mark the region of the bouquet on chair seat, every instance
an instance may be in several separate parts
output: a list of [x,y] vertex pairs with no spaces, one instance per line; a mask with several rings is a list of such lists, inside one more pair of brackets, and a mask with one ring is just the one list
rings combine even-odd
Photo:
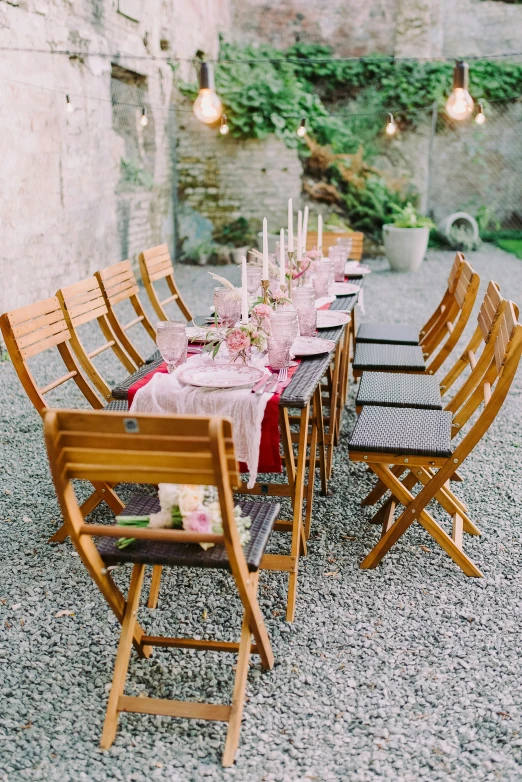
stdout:
[[[186,484],[176,484],[160,483],[158,494],[161,510],[147,516],[116,516],[116,522],[122,526],[182,529],[193,532],[219,534],[223,534],[223,530],[220,505],[215,487]],[[250,517],[243,515],[241,508],[237,506],[234,509],[235,520],[241,545],[244,546],[250,539],[249,529],[251,525]],[[116,544],[118,548],[123,549],[135,542],[136,538],[120,538]],[[200,546],[206,550],[215,544],[201,542]]]

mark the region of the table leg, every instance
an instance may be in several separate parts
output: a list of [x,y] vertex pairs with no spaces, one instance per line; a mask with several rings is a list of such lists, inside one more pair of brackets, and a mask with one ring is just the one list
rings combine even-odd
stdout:
[[306,460],[310,404],[301,410],[300,421],[300,431],[298,457],[295,478],[294,504],[291,555],[295,561],[294,570],[290,571],[286,620],[291,623],[294,619],[297,590],[298,564],[303,534],[303,514],[304,482],[306,466]]

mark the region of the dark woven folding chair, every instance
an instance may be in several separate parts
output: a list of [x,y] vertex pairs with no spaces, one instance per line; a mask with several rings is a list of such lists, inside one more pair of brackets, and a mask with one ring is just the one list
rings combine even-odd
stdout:
[[[449,481],[486,432],[498,413],[513,381],[522,354],[522,326],[517,324],[514,306],[509,302],[502,317],[497,337],[487,345],[475,367],[446,410],[428,410],[365,406],[357,422],[349,444],[350,460],[365,462],[392,495],[375,517],[383,522],[381,539],[361,563],[362,568],[374,568],[412,524],[417,520],[468,576],[482,576],[480,570],[463,551],[463,533],[482,534],[468,516],[466,507],[449,488]],[[426,509],[431,501],[435,501],[452,518],[452,535],[448,534]],[[476,413],[473,422],[453,449],[451,441],[454,433],[459,433]],[[394,522],[394,514],[398,503],[405,508]],[[419,481],[422,488],[416,496],[411,491]],[[400,480],[406,469],[406,476]]]
[[[43,416],[45,411],[52,406],[45,397],[48,393],[70,381],[74,383],[90,406],[95,409],[104,409],[104,404],[86,380],[71,348],[71,337],[59,301],[55,296],[50,298],[3,314],[0,319],[0,325],[11,360],[26,393],[39,414]],[[29,360],[50,349],[56,349],[65,365],[66,373],[43,386],[38,383],[29,365]],[[110,484],[96,479],[93,483],[95,491],[82,505],[80,510],[84,518],[86,516],[104,500],[115,513],[121,512],[123,504]],[[62,526],[49,541],[61,543],[67,536],[67,530]],[[105,409],[127,410],[127,402],[113,401]]]
[[[129,419],[128,414],[66,411],[52,411],[45,414],[45,436],[55,487],[71,540],[90,574],[122,626],[101,742],[101,747],[108,750],[115,738],[120,713],[127,712],[229,722],[222,765],[232,765],[239,740],[250,655],[259,654],[264,669],[272,669],[274,658],[257,598],[259,565],[279,510],[279,504],[264,502],[243,502],[240,507],[251,517],[251,539],[242,549],[235,522],[232,488],[240,483],[229,420],[218,418],[140,415]],[[244,611],[239,642],[147,635],[138,623],[137,617],[145,567],[149,565],[229,570]],[[181,483],[217,486],[223,526],[223,535],[174,530],[85,523],[77,503],[72,483],[73,479],[100,480],[140,484]],[[124,695],[125,685],[133,643],[139,657],[149,658],[154,646],[238,654],[231,705],[188,702]],[[110,565],[132,563],[128,594],[126,600],[107,571]],[[125,514],[149,514],[159,509],[157,498],[137,495],[125,510]],[[117,548],[116,539],[125,537],[137,539],[125,549]],[[198,543],[211,543],[215,546],[204,551]]]
[[448,277],[448,284],[441,301],[424,326],[419,331],[414,325],[398,323],[362,323],[356,334],[356,343],[373,343],[407,345],[420,345],[424,337],[433,332],[433,328],[439,330],[441,323],[441,317],[451,304],[451,299],[455,292],[462,265],[465,261],[464,256],[458,251]]
[[[98,271],[94,275],[98,281],[107,307],[107,317],[114,332],[125,350],[137,367],[162,360],[160,353],[157,349],[149,358],[145,358],[130,339],[128,331],[134,327],[141,324],[151,339],[156,342],[156,332],[141,303],[137,281],[132,268],[130,260],[125,260]],[[123,324],[117,314],[116,307],[124,302],[129,302],[137,316],[127,323]]]
[[360,377],[364,371],[422,373],[433,374],[441,367],[456,345],[470,317],[478,292],[480,278],[466,261],[460,263],[457,282],[452,290],[448,287],[437,318],[431,318],[427,325],[428,329],[421,338],[421,344],[397,344],[357,341],[353,363],[353,377]]
[[[478,323],[474,333],[465,349],[440,383],[434,376],[402,373],[366,372],[362,375],[356,397],[356,408],[359,413],[364,405],[399,407],[409,407],[423,409],[443,409],[444,405],[443,398],[466,369],[474,369],[481,353],[487,344],[496,339],[500,323],[500,318],[508,302],[501,297],[498,285],[490,281],[478,315]],[[518,311],[515,306],[515,313],[518,318]]]
[[[156,314],[160,320],[170,320],[164,306],[174,301],[187,321],[192,320],[192,316],[179,291],[174,276],[174,269],[167,245],[163,244],[146,250],[139,255],[140,270],[145,289]],[[155,284],[164,279],[171,294],[164,300],[160,300]]]
[[[61,305],[70,334],[70,341],[73,349],[81,365],[89,378],[104,398],[109,401],[112,397],[111,389],[93,362],[94,358],[107,350],[111,350],[128,373],[133,373],[137,368],[135,364],[124,350],[111,326],[108,316],[108,310],[98,281],[94,276],[85,280],[60,289],[56,295]],[[92,350],[88,350],[84,345],[78,329],[86,324],[96,322],[106,341]]]

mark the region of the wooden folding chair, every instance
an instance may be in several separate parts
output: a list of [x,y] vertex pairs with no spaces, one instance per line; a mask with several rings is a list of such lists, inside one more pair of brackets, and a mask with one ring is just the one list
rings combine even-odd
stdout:
[[[337,245],[337,239],[342,238],[347,238],[352,240],[351,251],[350,249],[349,259],[359,261],[362,257],[364,238],[364,233],[355,231],[353,232],[327,232],[323,232],[322,245],[323,254],[327,257],[329,248]],[[307,249],[310,250],[317,247],[317,232],[308,232],[307,237]]]
[[[463,532],[481,534],[468,516],[466,507],[449,488],[449,481],[483,436],[497,415],[513,381],[522,354],[522,327],[517,323],[514,306],[510,301],[499,321],[498,336],[487,344],[471,373],[445,410],[424,410],[364,406],[349,444],[349,456],[352,461],[364,461],[391,493],[391,498],[381,510],[382,537],[361,564],[362,568],[374,568],[411,525],[417,520],[468,576],[482,576],[480,570],[462,550]],[[427,510],[428,505],[433,499],[452,518],[452,534],[448,535]],[[452,434],[460,433],[464,425],[477,413],[475,420],[454,449],[451,445]],[[405,508],[394,522],[394,512],[399,503]],[[422,489],[416,496],[412,490],[419,481]],[[399,479],[406,469],[406,477]]]
[[[90,406],[96,409],[105,408],[103,403],[84,377],[71,348],[71,337],[59,301],[55,296],[50,298],[3,314],[0,319],[0,325],[11,360],[26,393],[39,414],[43,416],[45,412],[51,406],[45,398],[46,394],[69,381],[73,381]],[[66,368],[66,373],[42,387],[37,382],[29,366],[28,360],[52,348],[56,348]],[[93,485],[96,491],[80,506],[82,516],[86,516],[104,500],[116,514],[122,510],[123,505],[112,486],[102,481],[94,480]],[[64,526],[49,541],[62,542],[68,534]],[[127,402],[110,402],[109,409],[126,409]]]
[[[136,325],[141,324],[155,343],[156,337],[156,332],[142,305],[138,295],[139,291],[137,281],[132,268],[130,260],[125,260],[98,271],[94,275],[98,281],[107,307],[107,317],[110,324],[119,341],[136,366],[140,367],[161,357],[158,350],[147,359],[143,357],[130,338],[127,332]],[[127,300],[133,307],[136,317],[127,323],[123,325],[117,314],[115,306]]]
[[[92,359],[105,351],[111,349],[125,369],[131,374],[138,368],[124,350],[110,324],[108,316],[108,310],[98,280],[94,276],[61,289],[56,295],[61,305],[70,334],[70,341],[73,349],[80,363],[87,375],[105,399],[110,400],[112,396],[110,387],[94,364]],[[78,332],[79,326],[96,321],[106,341],[93,350],[89,351],[85,348]]]
[[[177,287],[174,276],[174,269],[167,245],[163,244],[146,250],[139,255],[139,261],[142,280],[151,303],[157,315],[160,320],[170,320],[163,307],[174,300],[188,322],[192,320],[192,316]],[[160,299],[153,283],[163,279],[167,282],[171,295],[164,300]]]
[[[463,261],[456,275],[456,283],[449,287],[439,307],[437,317],[432,316],[424,328],[420,344],[377,342],[368,342],[357,340],[353,364],[353,377],[360,377],[364,371],[425,373],[432,375],[440,368],[451,353],[460,338],[472,312],[481,279],[467,262]],[[380,327],[385,324],[367,324]],[[359,328],[359,335],[365,324]]]
[[[272,669],[274,658],[257,598],[258,567],[279,509],[279,504],[263,502],[244,502],[241,508],[251,516],[251,541],[241,548],[235,523],[232,488],[240,483],[229,420],[216,417],[178,416],[159,417],[148,415],[130,417],[126,414],[71,411],[52,411],[45,414],[45,437],[55,485],[65,522],[74,545],[86,567],[122,626],[112,683],[101,741],[102,748],[108,749],[114,741],[120,712],[142,713],[176,717],[224,721],[229,723],[222,765],[232,765],[239,740],[250,654],[258,654],[265,669]],[[146,564],[226,569],[230,571],[244,610],[240,643],[147,635],[136,620]],[[75,479],[154,484],[162,482],[217,486],[223,524],[223,535],[205,534],[168,529],[131,528],[127,526],[84,523],[71,482]],[[124,695],[132,643],[140,657],[150,657],[153,646],[230,652],[238,654],[232,705],[186,702]],[[110,564],[133,563],[127,600],[123,597],[107,571]],[[146,515],[159,509],[157,498],[137,495],[122,513]],[[116,545],[116,538],[133,537],[136,541],[122,551]],[[215,547],[205,550],[198,546],[200,542],[214,543]]]
[[[466,369],[473,370],[485,345],[491,340],[495,340],[500,326],[500,317],[504,312],[508,301],[503,299],[497,284],[490,281],[478,314],[478,323],[474,333],[466,347],[440,383],[433,375],[408,374],[376,372],[364,372],[361,378],[356,398],[356,409],[359,414],[364,405],[434,409],[443,409],[443,398]],[[518,318],[518,310],[515,306],[515,313]]]

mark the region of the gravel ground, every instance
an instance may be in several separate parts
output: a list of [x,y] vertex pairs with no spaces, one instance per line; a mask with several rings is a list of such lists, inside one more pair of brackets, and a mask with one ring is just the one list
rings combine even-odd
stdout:
[[[466,549],[486,574],[482,580],[467,579],[422,530],[413,527],[376,571],[359,571],[358,563],[376,541],[379,532],[367,522],[372,512],[358,505],[373,481],[363,467],[347,462],[347,440],[354,423],[353,409],[346,409],[330,498],[316,497],[313,531],[308,558],[302,560],[296,622],[289,626],[284,620],[286,579],[275,573],[262,574],[260,596],[277,662],[273,672],[262,673],[257,662],[251,668],[240,746],[234,768],[220,768],[225,725],[132,715],[123,716],[113,749],[104,753],[98,748],[119,628],[70,545],[50,546],[45,542],[61,521],[42,441],[40,420],[25,396],[9,362],[0,363],[2,446],[0,504],[1,529],[0,644],[0,780],[96,781],[101,780],[347,780],[522,780],[521,601],[521,526],[519,512],[522,488],[521,374],[497,421],[461,471],[466,481],[457,488],[485,535],[465,540]],[[140,610],[140,621],[155,634],[183,633],[232,639],[239,634],[239,601],[227,599],[232,586],[227,575],[184,570],[165,574],[158,611]],[[233,686],[230,656],[158,650],[151,661],[132,660],[127,693],[226,702]],[[432,251],[417,275],[391,275],[384,261],[371,261],[374,269],[365,286],[367,319],[406,320],[420,325],[440,297],[454,256]],[[470,260],[482,277],[481,294],[491,275],[505,294],[522,303],[522,262],[487,245]],[[208,304],[213,283],[203,268],[181,267],[177,276],[190,306],[199,312]],[[106,355],[100,365],[113,380],[121,376],[116,363]],[[62,389],[53,396],[57,404],[75,404],[75,394]],[[38,377],[52,376],[56,361],[38,365]],[[281,550],[283,536],[276,535],[271,550]],[[237,268],[215,270],[237,279]],[[124,569],[116,578],[124,586],[129,574]]]

